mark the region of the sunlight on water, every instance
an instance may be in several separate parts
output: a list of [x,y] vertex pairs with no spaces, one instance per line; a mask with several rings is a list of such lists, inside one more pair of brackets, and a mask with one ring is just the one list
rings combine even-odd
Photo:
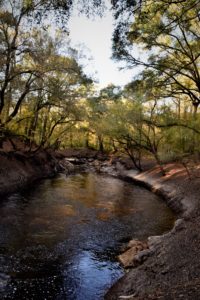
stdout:
[[0,221],[0,283],[1,299],[42,299],[95,300],[102,299],[105,292],[124,272],[116,258],[124,242],[132,238],[144,239],[151,235],[161,234],[172,227],[174,220],[173,214],[157,196],[144,189],[111,177],[88,173],[84,173],[71,176],[60,175],[56,178],[45,180],[27,192],[12,195],[1,202]]

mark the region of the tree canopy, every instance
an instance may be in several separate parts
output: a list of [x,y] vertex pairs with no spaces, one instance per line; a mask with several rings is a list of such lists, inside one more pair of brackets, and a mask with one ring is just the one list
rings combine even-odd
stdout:
[[[126,67],[131,69],[140,66],[141,70],[135,78],[123,88],[112,84],[99,91],[95,86],[93,80],[84,74],[84,70],[79,61],[79,54],[77,50],[71,48],[66,32],[65,20],[69,18],[74,4],[78,7],[79,11],[89,16],[96,13],[101,15],[105,7],[105,2],[100,0],[58,1],[45,0],[31,1],[0,1],[0,113],[1,139],[8,132],[21,135],[28,141],[30,150],[35,143],[40,147],[87,147],[96,148],[102,151],[115,151],[128,154],[137,168],[141,170],[141,160],[143,156],[153,156],[162,167],[162,161],[187,153],[199,152],[200,131],[199,118],[200,92],[200,4],[198,0],[144,0],[133,1],[112,0],[111,3],[115,20],[115,30],[113,34],[113,59],[126,61]],[[48,20],[49,14],[55,21],[58,26],[53,35],[46,29],[44,19]],[[65,56],[59,51],[65,47]],[[136,54],[135,48],[139,49]],[[69,42],[63,44],[64,40]]]

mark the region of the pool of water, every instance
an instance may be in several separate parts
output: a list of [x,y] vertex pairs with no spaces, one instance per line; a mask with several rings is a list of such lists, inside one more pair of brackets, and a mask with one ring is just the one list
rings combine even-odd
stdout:
[[34,186],[28,191],[18,194],[14,194],[1,201],[0,218],[0,283],[1,299],[17,299],[21,300],[42,299],[93,300],[103,299],[103,295],[112,284],[124,274],[124,270],[117,261],[116,257],[124,243],[133,238],[144,239],[151,235],[158,235],[172,228],[174,221],[174,215],[161,199],[145,189],[108,176],[91,173],[81,173],[69,176],[60,175],[53,179],[47,179]]

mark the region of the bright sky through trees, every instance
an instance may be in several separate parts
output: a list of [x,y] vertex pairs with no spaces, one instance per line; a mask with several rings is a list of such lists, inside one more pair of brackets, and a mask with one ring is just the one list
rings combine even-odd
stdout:
[[[162,162],[178,159],[186,155],[200,153],[200,59],[199,0],[172,0],[139,1],[142,5],[140,9],[128,14],[132,1],[128,0],[113,1],[116,5],[114,9],[117,24],[113,25],[112,13],[108,8],[102,19],[96,16],[93,20],[83,17],[83,12],[95,16],[93,5],[101,2],[101,0],[73,0],[71,8],[61,6],[67,1],[34,1],[22,0],[10,1],[0,1],[0,40],[0,147],[2,147],[6,137],[19,135],[25,140],[30,151],[37,147],[35,151],[42,147],[56,149],[70,147],[74,148],[87,147],[100,150],[125,152],[129,156],[137,168],[141,170],[140,160],[147,155],[152,155],[162,169]],[[118,64],[111,60],[112,52],[117,61],[125,64],[131,68],[129,71],[118,71]],[[95,74],[100,83],[96,88],[86,75]],[[111,86],[97,91],[110,83],[126,86],[119,90]],[[113,27],[115,27],[113,46],[112,43]],[[86,59],[93,55],[93,60]],[[14,144],[13,151],[17,150]],[[77,12],[82,12],[80,17]]]
[[84,71],[89,74],[97,72],[95,77],[98,79],[100,87],[104,87],[110,83],[117,85],[123,85],[129,82],[137,72],[134,70],[119,70],[120,64],[115,62],[111,59],[112,51],[112,43],[113,21],[112,13],[108,8],[104,15],[102,18],[96,17],[92,20],[82,15],[78,16],[77,12],[75,10],[69,21],[70,37],[72,45],[85,44],[86,48],[90,51],[89,56],[93,56],[93,60],[88,62],[84,61],[87,66]]

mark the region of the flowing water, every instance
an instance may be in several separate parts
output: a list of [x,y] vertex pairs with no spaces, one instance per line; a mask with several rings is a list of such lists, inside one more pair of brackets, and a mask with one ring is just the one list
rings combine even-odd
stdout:
[[81,173],[69,176],[61,175],[53,179],[44,180],[27,191],[20,194],[14,194],[1,201],[0,218],[0,283],[1,299],[22,299],[83,300],[101,300],[107,289],[120,277],[125,273],[117,261],[116,257],[124,243],[133,238],[144,239],[151,235],[159,235],[173,227],[174,218],[173,214],[161,199],[145,189],[108,176],[91,173]]

